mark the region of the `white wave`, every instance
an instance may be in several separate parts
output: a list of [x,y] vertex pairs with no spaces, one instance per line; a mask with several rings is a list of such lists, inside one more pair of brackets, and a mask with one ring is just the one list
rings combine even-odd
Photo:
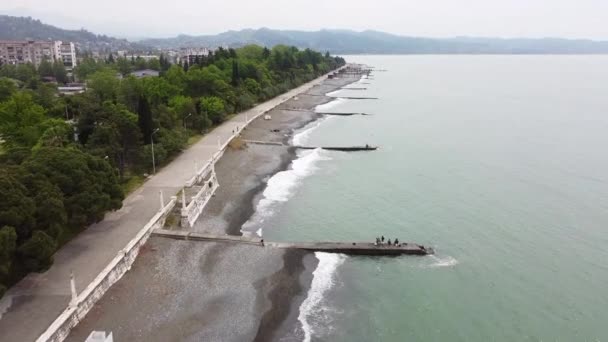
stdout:
[[[349,100],[347,99],[341,98],[337,98],[327,103],[319,105],[315,107],[315,112],[327,112],[331,109],[335,107],[343,104]],[[334,92],[325,94],[329,96],[331,94],[336,93]]]
[[326,309],[321,303],[324,295],[334,284],[334,278],[337,268],[346,260],[346,256],[341,254],[326,253],[320,252],[315,252],[315,256],[319,260],[319,264],[313,274],[313,280],[306,299],[303,302],[300,307],[298,319],[301,322],[304,333],[304,342],[310,342],[312,336],[315,331],[315,323],[323,324],[325,320],[324,313]]
[[319,149],[303,151],[298,152],[298,158],[293,161],[290,169],[277,173],[268,180],[267,185],[263,193],[263,197],[259,202],[253,215],[242,227],[242,231],[253,231],[252,229],[265,221],[265,219],[273,215],[279,203],[288,201],[293,195],[303,178],[307,177],[317,170],[316,163],[323,160],[330,160],[326,151]]
[[299,146],[303,146],[307,142],[309,138],[311,133],[317,129],[322,123],[334,117],[330,116],[326,116],[321,118],[310,123],[294,134],[292,140],[292,145]]
[[262,237],[262,230],[263,232],[262,228],[259,228],[256,232],[256,234],[260,237]]
[[459,261],[453,257],[449,256],[442,257],[438,257],[434,255],[429,256],[435,261],[426,267],[431,268],[448,267],[452,267],[456,265],[460,262]]

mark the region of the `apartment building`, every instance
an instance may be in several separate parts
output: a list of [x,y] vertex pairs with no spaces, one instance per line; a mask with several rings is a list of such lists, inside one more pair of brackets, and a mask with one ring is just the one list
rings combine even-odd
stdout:
[[77,65],[75,49],[74,44],[70,42],[52,41],[38,41],[30,40],[20,41],[0,40],[0,63],[5,64],[22,64],[31,63],[37,66],[46,59],[52,62],[57,61],[61,61],[69,70]]
[[178,62],[185,63],[192,65],[196,63],[200,58],[208,56],[211,51],[207,48],[183,48],[179,50],[178,58]]

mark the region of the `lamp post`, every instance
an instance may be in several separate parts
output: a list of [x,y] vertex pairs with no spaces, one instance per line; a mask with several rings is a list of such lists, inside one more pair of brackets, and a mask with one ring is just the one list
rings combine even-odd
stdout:
[[151,144],[152,158],[153,170],[153,174],[155,174],[155,162],[154,149],[154,145],[153,138],[154,134],[158,132],[159,130],[159,128],[158,128],[154,130],[151,135]]
[[183,120],[184,130],[187,130],[186,121],[186,119],[192,115],[192,113],[189,113]]

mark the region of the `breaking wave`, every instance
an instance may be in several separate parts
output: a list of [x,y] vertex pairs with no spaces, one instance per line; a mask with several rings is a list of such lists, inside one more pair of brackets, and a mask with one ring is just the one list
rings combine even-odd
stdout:
[[256,231],[256,234],[261,237],[263,233],[261,225],[267,218],[272,216],[278,208],[277,204],[288,201],[292,197],[302,180],[313,173],[317,170],[316,163],[322,160],[330,160],[326,151],[319,149],[303,151],[298,152],[298,158],[293,161],[290,169],[277,173],[268,180],[267,185],[263,193],[263,197],[259,202],[253,215],[242,227],[243,233]]
[[316,326],[323,325],[326,320],[326,307],[322,305],[323,296],[334,285],[335,281],[334,277],[337,269],[346,259],[346,255],[318,252],[314,253],[319,262],[317,267],[313,274],[313,280],[306,299],[302,303],[300,307],[298,319],[302,325],[304,333],[304,342],[310,342]]

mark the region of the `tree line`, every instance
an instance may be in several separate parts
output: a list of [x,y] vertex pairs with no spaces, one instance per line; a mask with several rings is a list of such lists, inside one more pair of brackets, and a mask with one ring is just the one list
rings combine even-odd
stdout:
[[[0,65],[0,294],[29,272],[46,270],[52,264],[55,251],[89,225],[102,220],[106,211],[119,209],[129,187],[142,181],[152,168],[151,142],[154,142],[155,161],[160,164],[166,163],[186,147],[189,141],[227,119],[230,114],[247,109],[345,64],[342,58],[286,46],[276,46],[270,49],[252,45],[237,49],[220,49],[207,56],[201,56],[190,63],[172,64],[163,57],[148,61],[110,57],[101,62],[86,56],[74,71],[74,77],[86,81],[87,91],[78,95],[58,96],[56,85],[43,82],[48,75],[64,82],[65,68],[46,62],[36,68],[31,65]],[[136,78],[129,73],[143,65],[147,68],[158,69],[160,77]]]

